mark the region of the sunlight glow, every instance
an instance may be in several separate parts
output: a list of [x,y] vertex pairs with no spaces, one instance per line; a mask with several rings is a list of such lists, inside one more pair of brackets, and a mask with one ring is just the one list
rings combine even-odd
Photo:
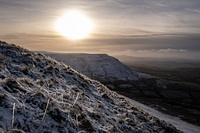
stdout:
[[87,37],[90,32],[91,32],[93,28],[93,24],[90,19],[81,13],[82,12],[76,11],[70,11],[62,17],[60,18],[56,24],[56,29],[59,33],[68,38],[73,39],[81,39]]

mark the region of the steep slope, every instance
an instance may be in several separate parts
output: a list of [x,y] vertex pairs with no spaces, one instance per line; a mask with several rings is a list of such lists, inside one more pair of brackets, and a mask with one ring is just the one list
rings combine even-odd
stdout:
[[[109,56],[105,54],[72,54],[50,53],[45,54],[49,56],[70,66],[76,70],[82,73],[91,78],[99,81],[105,85],[110,89],[115,91],[128,97],[136,100],[153,107],[163,112],[168,114],[175,115],[180,118],[194,124],[200,125],[199,117],[200,111],[199,113],[200,107],[200,92],[199,88],[192,88],[188,86],[181,84],[166,81],[155,77],[150,75],[140,73],[135,70],[130,68],[126,66],[118,60],[113,57]],[[178,112],[176,110],[182,110]]]
[[117,60],[117,59],[107,55],[108,54],[61,54],[55,53],[57,54],[52,53],[48,53],[44,55],[47,55],[57,60],[61,61],[66,64],[70,66],[81,73],[93,79],[95,79],[104,82],[112,82],[117,80],[120,81],[128,81],[137,80],[142,77],[153,77],[148,75],[142,74],[126,66]]
[[[155,79],[155,77],[146,74],[140,73],[135,70],[128,67],[119,61],[115,58],[107,55],[108,54],[68,54],[50,53],[46,53],[45,55],[49,56],[70,66],[74,69],[90,78],[97,80],[109,87],[110,89],[115,90],[129,90],[126,88],[133,88],[137,83],[137,86],[139,86],[143,83],[140,83],[141,79]],[[164,81],[163,84],[161,85],[164,85]],[[135,90],[138,91],[138,90],[139,89]]]
[[91,78],[99,81],[108,87],[113,90],[123,92],[121,93],[127,92],[136,96],[141,95],[139,94],[157,97],[162,97],[163,99],[164,95],[161,92],[161,90],[166,89],[167,85],[171,85],[170,83],[163,80],[157,78],[153,76],[142,73],[137,72],[135,69],[132,69],[128,67],[115,58],[107,55],[105,54],[68,54],[50,53],[52,54],[47,54],[45,55],[49,56],[70,66],[77,71]]
[[4,42],[0,42],[0,128],[5,131],[10,129],[12,126],[15,128],[21,129],[26,132],[35,133],[52,133],[61,132],[65,133],[84,132],[124,132],[128,133],[159,132],[169,132],[173,133],[180,132],[171,125],[152,116],[138,108],[137,108],[129,102],[123,97],[109,90],[104,86],[98,82],[90,79],[84,76],[62,63],[60,63],[50,58],[40,54],[38,54],[16,46],[12,44],[8,44]]

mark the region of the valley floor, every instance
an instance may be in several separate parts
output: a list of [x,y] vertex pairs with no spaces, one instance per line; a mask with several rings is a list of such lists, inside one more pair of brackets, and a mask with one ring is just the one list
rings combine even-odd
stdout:
[[163,120],[172,124],[178,129],[184,132],[185,133],[199,133],[200,129],[200,127],[197,126],[186,122],[176,117],[162,113],[150,107],[136,101],[126,97],[126,99],[132,103],[136,106],[148,112],[149,114],[159,118],[159,119]]

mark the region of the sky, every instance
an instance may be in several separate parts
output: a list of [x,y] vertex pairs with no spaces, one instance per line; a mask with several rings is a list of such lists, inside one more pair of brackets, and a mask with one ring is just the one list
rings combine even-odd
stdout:
[[[0,40],[19,45],[30,50],[39,51],[49,51],[65,53],[106,53],[112,55],[145,56],[150,57],[173,57],[196,58],[200,57],[200,0],[0,0]],[[65,37],[56,31],[55,26],[56,22],[69,10],[77,10],[81,12],[91,19],[94,24],[94,29],[86,38],[79,40],[72,40]]]

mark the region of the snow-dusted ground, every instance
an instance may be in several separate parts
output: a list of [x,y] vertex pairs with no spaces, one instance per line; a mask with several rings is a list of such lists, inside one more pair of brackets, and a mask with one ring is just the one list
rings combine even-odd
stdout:
[[117,81],[115,80],[124,81],[130,81],[137,80],[142,77],[143,78],[150,78],[154,77],[146,74],[140,73],[135,70],[128,67],[122,63],[117,59],[106,54],[66,54],[56,53],[54,54],[45,54],[47,55],[70,66],[77,71],[85,75],[90,78],[95,79],[102,82],[103,81]]
[[140,108],[146,111],[150,114],[154,116],[159,118],[159,119],[163,120],[172,124],[178,129],[184,132],[185,133],[200,133],[200,127],[199,127],[195,125],[193,125],[182,120],[176,117],[165,114],[154,109],[150,107],[136,101],[126,97],[127,101],[128,100],[132,103],[139,108]]
[[145,95],[147,93],[152,95],[156,95],[158,94],[153,88],[155,87],[161,89],[161,88],[166,89],[166,85],[170,83],[163,80],[162,80],[148,74],[137,72],[134,68],[130,68],[122,63],[117,59],[113,57],[106,54],[83,54],[57,53],[45,53],[45,55],[49,56],[54,59],[58,61],[62,62],[71,67],[77,71],[83,74],[92,79],[99,81],[111,89],[114,90],[134,89],[134,91],[141,92],[141,89]]
[[5,43],[0,41],[0,130],[3,129],[5,131],[10,130],[12,126],[16,129],[21,129],[27,133],[73,133],[77,132],[82,133],[124,133],[174,133],[179,133],[180,131],[170,124],[160,120],[138,108],[128,101],[122,96],[110,90],[100,83],[85,76],[77,72],[63,63],[58,62],[41,54],[32,52],[14,45]]

